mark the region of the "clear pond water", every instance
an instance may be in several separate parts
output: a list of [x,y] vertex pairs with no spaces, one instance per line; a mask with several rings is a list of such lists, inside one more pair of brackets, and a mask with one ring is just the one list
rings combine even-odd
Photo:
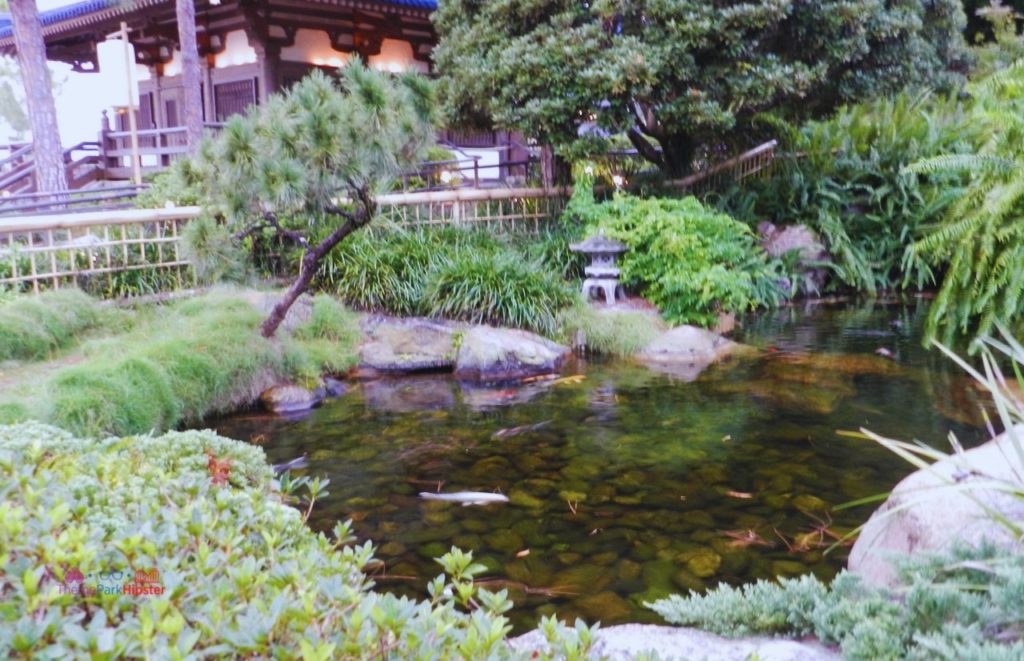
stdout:
[[[318,504],[311,519],[314,527],[328,531],[338,520],[353,519],[356,534],[377,544],[377,587],[423,597],[426,581],[441,571],[433,559],[454,545],[470,550],[490,569],[484,581],[508,589],[516,607],[510,614],[518,631],[534,625],[542,614],[610,623],[659,621],[642,602],[693,589],[810,572],[826,580],[843,567],[848,548],[823,553],[833,540],[866,520],[872,506],[835,510],[837,505],[886,491],[909,471],[908,466],[873,443],[836,434],[863,427],[893,438],[918,439],[943,448],[951,430],[968,446],[984,439],[977,411],[983,399],[949,360],[920,346],[926,302],[915,300],[850,306],[825,304],[785,309],[747,319],[737,338],[762,349],[760,356],[712,366],[691,383],[626,361],[579,361],[567,371],[583,379],[490,388],[469,387],[441,374],[363,382],[298,421],[247,413],[209,422],[223,435],[259,443],[274,463],[308,454],[309,466],[298,473],[330,477],[330,496]],[[507,504],[468,507],[419,499],[419,491],[500,491],[512,500]],[[895,354],[895,361],[875,354],[882,347]]]

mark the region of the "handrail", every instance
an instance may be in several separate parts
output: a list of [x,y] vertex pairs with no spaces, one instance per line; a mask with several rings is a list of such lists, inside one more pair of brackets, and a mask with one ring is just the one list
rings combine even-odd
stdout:
[[101,226],[127,225],[141,223],[173,220],[194,219],[202,213],[201,207],[193,206],[182,206],[153,209],[131,209],[111,211],[107,210],[44,215],[34,216],[30,218],[0,219],[0,233],[29,232]]

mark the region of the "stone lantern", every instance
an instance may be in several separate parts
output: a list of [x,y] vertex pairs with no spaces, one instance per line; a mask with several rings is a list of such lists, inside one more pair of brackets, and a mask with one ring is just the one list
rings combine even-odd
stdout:
[[604,236],[603,230],[599,230],[598,235],[589,237],[582,242],[570,245],[570,250],[591,256],[591,264],[584,269],[587,277],[584,281],[582,291],[585,298],[589,300],[595,290],[603,293],[607,304],[612,305],[618,298],[625,299],[624,290],[618,279],[621,270],[616,266],[616,257],[625,252],[627,247],[622,243]]

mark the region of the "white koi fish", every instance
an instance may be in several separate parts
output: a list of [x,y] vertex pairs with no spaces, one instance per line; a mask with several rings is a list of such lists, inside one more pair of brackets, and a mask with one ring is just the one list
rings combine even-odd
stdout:
[[502,494],[494,493],[470,491],[464,491],[462,492],[442,493],[422,492],[419,494],[421,498],[428,500],[438,500],[448,502],[460,503],[464,506],[477,505],[484,505],[509,502],[509,498]]

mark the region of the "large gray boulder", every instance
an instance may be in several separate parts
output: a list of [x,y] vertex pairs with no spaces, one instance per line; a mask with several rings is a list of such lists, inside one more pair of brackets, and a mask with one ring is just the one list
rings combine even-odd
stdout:
[[[986,509],[996,512],[1020,526],[1024,526],[1024,499],[1007,494],[1001,487],[1011,484],[1021,487],[1024,474],[1024,462],[1010,434],[1003,434],[995,439],[960,455],[941,460],[927,469],[918,470],[899,483],[886,501],[869,519],[851,551],[848,568],[862,576],[867,583],[879,586],[893,586],[896,578],[892,561],[913,554],[942,551],[957,543],[977,545],[986,539],[1000,545],[1019,547],[1019,543],[1005,526],[998,523]],[[1024,424],[1014,428],[1024,451]]]
[[385,372],[411,372],[431,370],[450,370],[454,366],[456,352],[455,335],[462,325],[420,318],[403,319],[384,317],[366,318],[363,323],[364,340],[360,350],[360,367]]
[[661,334],[634,356],[636,359],[648,366],[681,378],[686,381],[692,381],[708,366],[731,355],[755,352],[752,347],[737,343],[708,330],[683,324]]
[[557,372],[571,353],[569,348],[527,331],[480,326],[476,326],[464,332],[459,339],[459,346],[455,361],[455,375],[461,379],[484,381],[504,381]]
[[[707,661],[746,661],[753,658],[762,661],[812,661],[837,660],[841,657],[818,643],[760,636],[733,639],[690,628],[635,624],[627,624],[598,629],[591,652],[592,658],[605,658],[611,661],[626,661],[634,659],[644,652],[654,652],[660,660]],[[525,653],[539,652],[549,649],[542,633],[535,630],[509,641],[512,648]]]
[[761,236],[761,246],[770,257],[780,257],[791,251],[797,251],[799,263],[803,271],[803,280],[799,283],[801,294],[815,294],[822,289],[827,277],[827,272],[820,264],[831,261],[829,254],[817,234],[806,225],[792,225],[780,228],[766,221],[758,224],[758,231]]

